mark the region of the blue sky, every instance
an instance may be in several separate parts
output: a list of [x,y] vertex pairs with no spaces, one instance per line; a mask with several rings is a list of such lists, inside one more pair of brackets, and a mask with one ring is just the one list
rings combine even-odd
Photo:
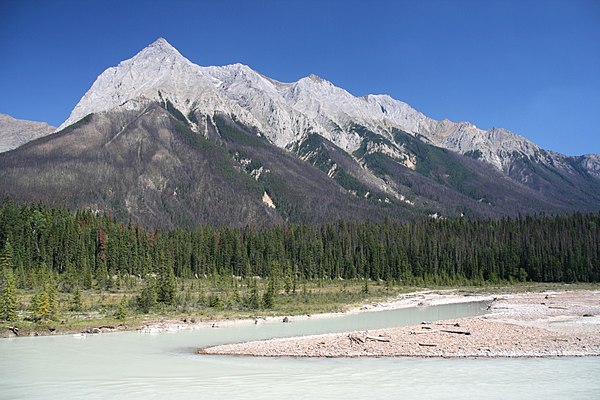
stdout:
[[528,138],[545,148],[572,155],[600,152],[600,0],[534,0],[330,1],[326,0],[278,1],[115,1],[111,0],[61,1],[0,0],[0,111],[18,118],[45,121],[58,126],[103,70],[133,55],[160,36],[164,37],[191,61],[201,65],[221,65],[240,62],[279,81],[294,81],[313,72],[354,94],[387,93],[436,119],[467,120],[482,128],[504,127]]

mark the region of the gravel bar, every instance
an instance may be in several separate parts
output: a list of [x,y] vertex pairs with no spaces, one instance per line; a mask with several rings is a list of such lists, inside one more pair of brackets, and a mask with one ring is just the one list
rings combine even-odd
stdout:
[[424,322],[418,325],[362,331],[278,339],[223,345],[200,349],[198,354],[274,357],[496,357],[545,357],[568,356],[600,356],[600,291],[572,291],[568,292],[525,293],[500,295],[494,298],[490,305],[489,313],[483,316],[432,322]]

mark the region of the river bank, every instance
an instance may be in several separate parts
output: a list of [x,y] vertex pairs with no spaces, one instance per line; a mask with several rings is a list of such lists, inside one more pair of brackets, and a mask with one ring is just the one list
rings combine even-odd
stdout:
[[423,307],[462,301],[490,300],[489,313],[483,316],[435,322],[403,327],[382,329],[366,332],[350,332],[223,345],[201,349],[198,353],[205,354],[276,357],[282,356],[301,357],[400,357],[404,356],[421,357],[539,357],[600,355],[600,291],[546,291],[548,292],[474,296],[448,293],[419,292],[410,294],[389,303],[364,306],[351,312],[359,312],[415,306]]
[[[0,327],[0,337],[33,336],[78,335],[97,334],[127,331],[137,331],[143,333],[156,333],[199,329],[209,327],[221,327],[234,325],[259,324],[270,322],[281,322],[285,318],[293,320],[327,318],[365,312],[378,311],[417,306],[446,304],[490,299],[489,290],[496,292],[505,289],[483,288],[455,289],[426,289],[403,293],[391,297],[383,291],[370,296],[360,293],[357,306],[346,302],[342,299],[326,304],[316,305],[303,303],[296,307],[279,306],[279,302],[289,300],[289,296],[280,295],[277,306],[270,310],[246,310],[238,312],[227,310],[223,311],[207,309],[202,313],[191,311],[185,314],[151,314],[147,315],[137,314],[122,320],[106,317],[100,318],[94,313],[84,314],[69,318],[35,323],[23,320]],[[485,290],[487,294],[476,294],[475,292]],[[342,310],[330,312],[322,310]]]
[[401,294],[392,299],[387,301],[373,302],[354,307],[342,312],[335,312],[312,314],[290,315],[273,315],[239,319],[220,319],[196,322],[173,320],[152,321],[136,329],[143,333],[153,333],[210,327],[217,328],[227,326],[250,324],[258,324],[278,322],[290,323],[296,321],[310,319],[319,319],[341,317],[345,315],[391,310],[413,307],[434,306],[448,304],[491,301],[495,296],[488,294],[460,293],[458,290],[425,290]]

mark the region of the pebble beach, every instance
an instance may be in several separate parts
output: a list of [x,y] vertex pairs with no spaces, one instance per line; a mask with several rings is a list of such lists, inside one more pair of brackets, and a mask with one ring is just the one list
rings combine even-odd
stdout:
[[383,329],[268,340],[217,346],[200,349],[199,354],[274,357],[503,357],[600,356],[600,291],[567,291],[560,292],[526,293],[474,297],[455,295],[421,295],[407,296],[395,302],[367,307],[363,307],[361,311],[407,307],[412,306],[426,307],[432,305],[456,302],[489,300],[489,312],[483,316],[432,322],[424,321],[417,325]]

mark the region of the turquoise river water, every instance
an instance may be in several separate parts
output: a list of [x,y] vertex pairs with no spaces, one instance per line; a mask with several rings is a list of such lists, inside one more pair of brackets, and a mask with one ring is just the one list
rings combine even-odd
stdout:
[[483,303],[461,304],[414,308],[292,321],[287,324],[279,322],[240,325],[153,334],[132,332],[96,335],[81,337],[65,336],[0,339],[0,399],[274,399],[278,398],[301,399],[490,399],[600,399],[600,357],[525,359],[414,359],[408,358],[336,359],[250,358],[243,357],[201,356],[194,353],[197,348],[217,344],[268,338],[378,328],[483,314]]

